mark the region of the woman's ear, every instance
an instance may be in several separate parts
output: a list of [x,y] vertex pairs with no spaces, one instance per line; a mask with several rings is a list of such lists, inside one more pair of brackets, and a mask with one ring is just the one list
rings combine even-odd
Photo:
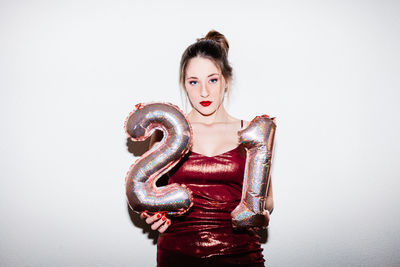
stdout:
[[227,92],[227,89],[229,85],[225,78],[225,76],[224,78],[221,74],[222,78],[222,86],[224,90],[224,92]]
[[224,91],[226,94],[230,85],[230,81],[226,81],[224,78],[224,85],[223,83],[224,89]]

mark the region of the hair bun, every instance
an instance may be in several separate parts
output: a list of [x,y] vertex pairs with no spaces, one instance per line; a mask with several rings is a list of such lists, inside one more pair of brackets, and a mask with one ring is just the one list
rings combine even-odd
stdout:
[[214,30],[210,30],[204,38],[197,39],[197,41],[204,40],[211,40],[219,44],[226,54],[227,56],[229,49],[229,44],[227,40],[224,35],[219,32]]

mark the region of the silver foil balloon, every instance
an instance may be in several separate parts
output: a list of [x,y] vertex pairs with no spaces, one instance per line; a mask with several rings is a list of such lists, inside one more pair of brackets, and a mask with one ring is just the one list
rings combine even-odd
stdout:
[[129,206],[135,211],[162,212],[171,215],[180,215],[186,212],[193,204],[193,199],[191,190],[183,185],[176,184],[176,183],[161,187],[156,187],[156,181],[178,163],[181,158],[188,152],[192,144],[192,131],[191,127],[182,111],[174,105],[169,103],[154,103],[144,104],[140,103],[135,106],[136,110],[129,115],[125,122],[125,130],[129,137],[134,141],[142,141],[151,136],[156,129],[163,131],[163,139],[151,149],[138,158],[130,168],[126,177],[126,193]]
[[242,143],[247,150],[247,154],[244,177],[241,202],[231,213],[232,221],[233,228],[258,227],[266,227],[269,223],[269,212],[265,209],[266,195],[268,189],[271,165],[271,162],[276,125],[273,119],[266,115],[262,115],[254,118],[250,123],[248,127],[238,132],[240,143]]

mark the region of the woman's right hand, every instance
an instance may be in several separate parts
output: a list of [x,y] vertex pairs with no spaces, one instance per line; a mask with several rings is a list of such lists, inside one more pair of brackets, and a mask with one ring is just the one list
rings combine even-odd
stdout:
[[153,215],[151,215],[146,212],[142,212],[140,216],[141,219],[144,219],[147,224],[151,224],[151,229],[154,230],[159,230],[157,231],[161,233],[165,232],[171,223],[171,220],[166,217],[167,216],[160,214],[162,213],[156,213]]

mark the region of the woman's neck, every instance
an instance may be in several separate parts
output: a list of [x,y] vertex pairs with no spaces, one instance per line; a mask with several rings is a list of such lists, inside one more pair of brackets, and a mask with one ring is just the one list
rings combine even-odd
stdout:
[[232,120],[232,117],[228,114],[223,105],[222,105],[213,113],[208,115],[204,115],[197,111],[197,110],[193,109],[189,112],[187,116],[188,120],[192,123],[201,123],[205,124],[210,125],[217,123],[222,123],[227,122]]

